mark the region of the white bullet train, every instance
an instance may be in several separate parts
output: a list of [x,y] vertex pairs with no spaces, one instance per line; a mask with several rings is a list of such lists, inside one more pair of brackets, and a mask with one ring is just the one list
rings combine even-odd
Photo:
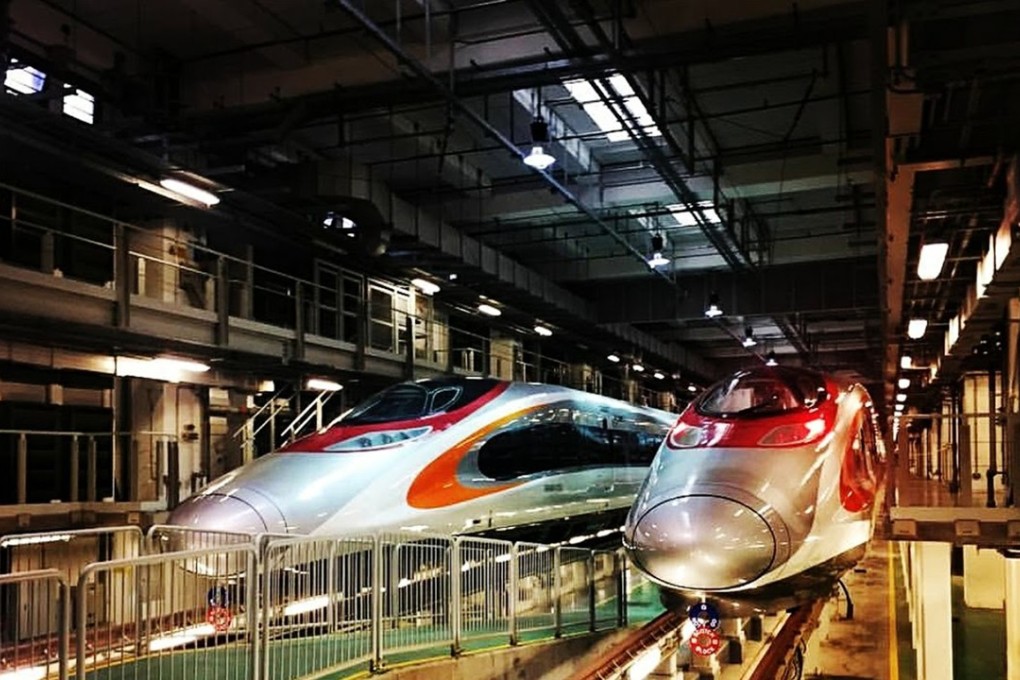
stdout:
[[740,372],[712,386],[687,407],[661,447],[625,523],[624,544],[635,565],[661,586],[665,604],[678,607],[701,602],[710,602],[723,617],[788,608],[831,593],[840,575],[860,559],[872,534],[877,489],[885,456],[869,394],[859,384],[844,385],[821,373],[800,368],[764,367]]
[[320,431],[224,475],[178,506],[169,517],[168,523],[200,529],[282,534],[355,535],[379,531],[413,531],[431,534],[492,533],[504,538],[560,539],[583,532],[620,527],[659,446],[677,415],[558,386],[466,378],[441,378],[398,384],[372,397]]

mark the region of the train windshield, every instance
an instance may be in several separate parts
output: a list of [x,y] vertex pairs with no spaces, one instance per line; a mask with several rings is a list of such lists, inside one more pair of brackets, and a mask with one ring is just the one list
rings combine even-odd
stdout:
[[336,420],[332,425],[353,425],[382,423],[415,419],[456,410],[469,404],[488,392],[499,383],[493,379],[459,380],[438,379],[398,384],[375,395]]
[[773,415],[812,408],[829,397],[822,375],[810,371],[778,368],[744,371],[713,387],[697,404],[697,411],[703,415],[727,417],[753,417]]

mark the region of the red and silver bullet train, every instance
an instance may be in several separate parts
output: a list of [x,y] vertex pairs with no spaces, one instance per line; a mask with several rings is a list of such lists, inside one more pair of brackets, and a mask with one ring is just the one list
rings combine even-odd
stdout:
[[859,384],[844,385],[821,373],[800,368],[764,367],[738,373],[712,386],[687,407],[660,448],[625,524],[624,545],[636,565],[662,587],[663,600],[671,607],[707,601],[724,617],[788,608],[831,593],[840,575],[860,559],[872,534],[874,506],[884,454],[869,394]]
[[448,534],[501,532],[500,537],[515,538],[514,530],[527,526],[527,536],[545,540],[559,537],[543,532],[556,527],[561,535],[595,528],[620,527],[651,462],[677,415],[562,387],[471,378],[442,378],[397,384],[342,415],[327,427],[217,479],[172,511],[168,523],[201,529],[300,534],[351,535],[390,530]]

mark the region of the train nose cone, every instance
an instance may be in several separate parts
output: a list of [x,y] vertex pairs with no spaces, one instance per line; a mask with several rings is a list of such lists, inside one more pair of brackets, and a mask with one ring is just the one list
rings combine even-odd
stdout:
[[776,541],[770,526],[761,515],[740,502],[716,496],[687,496],[666,501],[650,509],[635,522],[628,546],[634,559],[649,575],[666,585],[690,590],[709,590],[736,587],[757,579],[771,567],[776,557]]
[[269,532],[269,527],[262,514],[250,504],[236,497],[218,494],[209,494],[188,498],[170,514],[167,523],[199,530],[240,532],[254,534]]

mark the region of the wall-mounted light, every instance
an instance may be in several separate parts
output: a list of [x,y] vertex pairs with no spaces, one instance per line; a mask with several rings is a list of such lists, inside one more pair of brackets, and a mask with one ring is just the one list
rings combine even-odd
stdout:
[[774,351],[770,351],[767,356],[765,364],[766,366],[773,367],[778,365],[775,352]]
[[208,191],[183,181],[172,178],[165,178],[160,181],[160,185],[169,192],[182,196],[210,207],[219,203],[220,201],[219,197]]
[[544,337],[548,337],[552,335],[552,330],[544,326],[540,325],[536,325],[534,328],[534,332],[539,335]]
[[910,385],[910,380],[907,378],[899,378],[897,384],[899,389],[907,389]]
[[310,391],[326,391],[335,392],[343,389],[342,385],[334,381],[318,378],[309,378],[306,383],[306,389]]
[[187,372],[194,373],[202,373],[210,370],[210,365],[196,361],[167,357],[160,357],[152,361],[152,364],[166,370]]
[[500,316],[502,314],[501,310],[493,306],[486,303],[482,303],[477,306],[478,311],[489,316],[496,317]]
[[745,336],[742,341],[743,347],[748,348],[754,347],[757,343],[754,337],[754,332],[752,326],[747,326],[745,330]]
[[917,269],[918,277],[922,280],[932,280],[937,278],[941,272],[948,252],[949,246],[948,242],[937,240],[925,243],[921,249]]
[[918,318],[914,318],[909,321],[907,333],[908,337],[912,339],[919,339],[924,336],[927,328],[928,322],[926,319]]
[[613,353],[608,354],[606,359],[613,363],[618,363],[622,360],[620,358],[617,354]]
[[705,310],[705,316],[709,318],[714,318],[723,315],[723,311],[720,305],[719,295],[714,292],[710,294],[708,307]]
[[411,280],[411,284],[422,292],[423,294],[431,296],[437,293],[441,290],[440,286],[430,281],[420,278],[415,278]]

